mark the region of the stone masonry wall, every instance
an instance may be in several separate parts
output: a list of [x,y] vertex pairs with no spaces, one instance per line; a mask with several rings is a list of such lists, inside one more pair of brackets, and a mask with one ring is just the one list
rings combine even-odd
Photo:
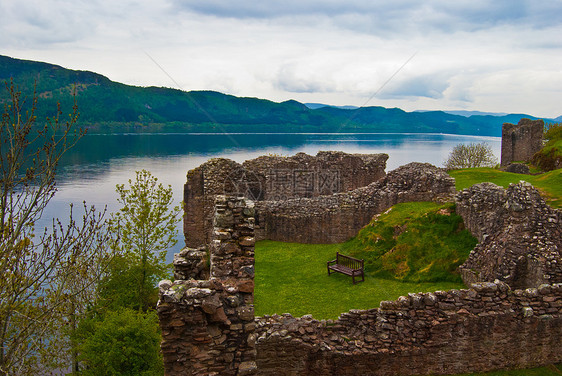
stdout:
[[[161,345],[166,375],[250,375],[256,372],[255,327],[253,306],[254,274],[254,239],[253,235],[254,217],[253,203],[244,198],[217,196],[212,240],[210,244],[210,278],[206,280],[190,279],[160,282],[160,298],[157,309],[159,317],[163,340]],[[177,258],[195,259],[194,265],[199,265],[200,256],[188,250]],[[177,266],[186,264],[176,260],[176,276],[180,277],[193,276],[183,267],[178,270]]]
[[261,201],[256,203],[256,240],[267,239],[281,241],[307,243],[335,243],[342,242],[356,235],[361,228],[370,222],[373,216],[383,212],[397,203],[412,201],[452,200],[455,192],[454,181],[444,170],[425,163],[411,163],[391,171],[383,178],[366,186],[348,192],[310,198],[275,201]]
[[299,153],[292,157],[272,156],[264,156],[245,162],[241,165],[229,159],[215,158],[188,172],[187,181],[184,187],[184,232],[187,247],[197,247],[209,243],[214,207],[214,196],[224,194],[244,196],[255,201],[268,200],[285,200],[299,198],[311,198],[341,192],[346,192],[369,184],[385,176],[387,154],[349,154],[341,152],[320,152],[315,156]]
[[502,127],[501,165],[506,166],[513,162],[522,161],[530,161],[535,153],[539,151],[542,147],[544,123],[544,120],[539,120],[521,119],[517,125],[509,123],[504,123]]
[[262,178],[263,200],[275,201],[299,198],[308,198],[348,191],[365,186],[385,176],[385,168],[388,155],[384,154],[350,154],[342,152],[326,151],[319,151],[316,156],[311,156],[304,153],[298,153],[291,157],[276,156],[268,155],[244,162],[242,167]]
[[512,290],[503,282],[477,283],[471,289],[442,292],[410,294],[395,301],[382,302],[379,308],[367,310],[353,310],[341,315],[338,320],[315,320],[309,316],[295,318],[288,314],[257,318],[257,359],[258,375],[294,376],[317,375],[408,375],[447,374],[488,371],[496,369],[527,368],[562,362],[560,343],[562,339],[562,285],[542,285],[539,289]]
[[481,183],[459,192],[456,197],[457,213],[462,216],[466,226],[479,241],[467,260],[459,269],[466,284],[477,281],[491,281],[498,279],[509,284],[513,288],[522,288],[535,287],[545,283],[562,283],[562,212],[547,205],[534,187],[527,182],[521,182],[506,189],[490,183]]

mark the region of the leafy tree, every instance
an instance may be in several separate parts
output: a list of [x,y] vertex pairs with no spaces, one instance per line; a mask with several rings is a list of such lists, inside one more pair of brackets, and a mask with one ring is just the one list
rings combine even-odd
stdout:
[[161,337],[159,332],[157,314],[153,311],[144,314],[131,309],[126,308],[115,311],[109,311],[104,315],[95,317],[82,321],[80,329],[77,333],[80,352],[80,359],[84,368],[80,374],[85,376],[124,375],[136,376],[141,375],[163,375],[163,367],[159,348]]
[[466,168],[487,167],[493,167],[498,164],[496,156],[495,157],[491,148],[487,143],[471,143],[469,144],[459,144],[454,147],[444,165],[447,170]]
[[166,251],[176,244],[177,226],[180,207],[172,207],[173,201],[171,186],[165,187],[147,170],[136,171],[136,177],[135,181],[129,180],[129,186],[117,185],[118,200],[123,206],[112,218],[112,230],[120,235],[120,240],[116,247],[119,255],[112,262],[108,276],[101,284],[101,294],[103,298],[107,299],[114,308],[119,306],[133,308],[145,311],[151,307],[155,307],[157,296],[156,284],[158,280],[166,277],[169,272],[169,267],[165,262]]
[[68,347],[64,340],[59,340],[60,326],[69,323],[82,309],[101,269],[100,261],[105,259],[106,244],[110,244],[111,238],[104,214],[84,205],[84,213],[80,222],[74,220],[72,207],[67,221],[54,220],[50,229],[36,230],[36,223],[41,217],[45,208],[56,192],[56,173],[59,160],[84,134],[76,125],[78,114],[76,104],[66,122],[60,120],[62,113],[59,104],[55,116],[47,120],[43,126],[36,124],[34,113],[37,103],[37,97],[34,93],[28,112],[24,112],[25,100],[12,81],[4,85],[10,96],[4,103],[0,132],[0,273],[0,368],[0,374],[11,375],[38,374],[40,367],[49,367],[45,359],[59,359]]

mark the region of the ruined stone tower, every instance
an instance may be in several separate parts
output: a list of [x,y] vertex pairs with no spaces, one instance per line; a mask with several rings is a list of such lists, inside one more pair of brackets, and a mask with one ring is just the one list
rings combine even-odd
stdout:
[[[181,280],[160,282],[160,300],[157,307],[163,338],[161,346],[164,359],[165,372],[167,376],[182,375],[219,375],[230,376],[255,374],[256,370],[255,330],[253,301],[254,281],[254,213],[253,202],[241,197],[229,197],[216,195],[212,236],[209,246],[210,260],[210,278],[205,280],[192,279],[193,275],[185,276]],[[183,277],[177,273],[177,260],[173,260],[176,267],[176,276]]]
[[530,161],[534,154],[542,148],[543,138],[544,120],[532,120],[524,118],[519,121],[517,125],[509,123],[503,123],[502,129],[501,165],[506,166],[515,161]]

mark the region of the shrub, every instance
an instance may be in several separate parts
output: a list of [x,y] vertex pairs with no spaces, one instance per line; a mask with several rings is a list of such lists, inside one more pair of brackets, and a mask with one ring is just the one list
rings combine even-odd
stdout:
[[459,144],[454,147],[444,165],[447,170],[466,168],[487,167],[493,167],[498,163],[497,159],[494,155],[490,145],[483,143],[471,143],[469,144]]
[[112,375],[142,375],[147,376],[163,375],[163,367],[159,347],[161,337],[159,333],[158,320],[155,312],[142,313],[129,309],[122,309],[117,311],[110,311],[102,316],[83,320],[80,325],[77,341],[78,342],[79,358],[84,369],[80,374],[89,376]]

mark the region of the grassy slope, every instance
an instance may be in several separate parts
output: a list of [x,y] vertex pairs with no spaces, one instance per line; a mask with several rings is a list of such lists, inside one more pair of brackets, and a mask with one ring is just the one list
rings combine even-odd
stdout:
[[462,218],[454,212],[454,204],[438,204],[430,202],[411,202],[396,205],[363,228],[356,237],[343,244],[342,252],[365,260],[365,269],[368,274],[373,276],[410,282],[424,282],[441,281],[462,282],[456,270],[465,260],[478,241],[464,228]]
[[558,208],[562,207],[562,169],[555,170],[550,172],[539,175],[524,175],[505,172],[490,168],[477,168],[475,169],[465,169],[450,171],[449,174],[456,179],[456,190],[461,190],[469,187],[476,183],[485,182],[490,182],[505,187],[509,186],[510,183],[516,183],[522,180],[526,181],[534,185],[541,193],[552,207]]
[[[340,250],[349,253],[354,249],[374,250],[372,246],[377,239],[371,225],[362,230],[364,234],[345,244],[313,245],[286,243],[266,241],[258,243],[256,247],[256,311],[258,315],[289,312],[297,316],[310,313],[317,318],[333,318],[350,309],[364,309],[378,307],[380,300],[391,300],[407,293],[455,288],[463,288],[462,284],[457,282],[439,283],[408,283],[368,276],[365,282],[353,286],[349,277],[339,274],[327,275],[325,262],[334,258],[335,253]],[[456,179],[456,188],[460,190],[480,182],[487,181],[506,187],[521,180],[526,180],[538,188],[548,199],[549,204],[555,207],[562,207],[562,169],[535,176],[508,173],[488,168],[455,170],[449,173]],[[440,206],[430,203],[409,203],[396,206],[385,218],[388,226],[397,226],[412,217],[420,216],[426,212],[434,211]],[[367,274],[370,267],[367,262]]]
[[548,124],[544,137],[547,142],[541,150],[533,156],[533,163],[541,168],[545,171],[551,171],[560,166],[560,160],[562,160],[562,123],[557,123],[553,124]]

